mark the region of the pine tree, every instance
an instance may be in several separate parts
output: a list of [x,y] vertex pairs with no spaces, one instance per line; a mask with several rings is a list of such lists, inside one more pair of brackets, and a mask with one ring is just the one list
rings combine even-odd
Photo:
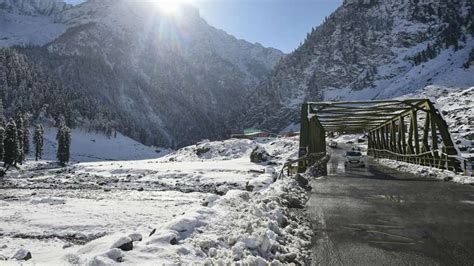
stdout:
[[4,143],[5,131],[4,127],[0,125],[0,160],[3,160],[4,156]]
[[24,161],[25,157],[24,152],[24,133],[25,135],[24,128],[24,122],[23,117],[20,113],[19,115],[18,113],[16,121],[17,135],[18,154],[15,164],[16,166],[16,163],[20,163],[20,166]]
[[5,119],[4,114],[4,109],[3,102],[1,96],[1,95],[2,94],[0,90],[0,124],[3,128],[5,126],[4,123]]
[[38,124],[35,129],[34,138],[33,140],[35,145],[35,157],[36,161],[37,161],[42,158],[43,147],[44,139],[44,129],[42,125],[40,124]]
[[29,155],[30,151],[30,132],[27,126],[24,127],[23,144],[23,157],[24,155],[23,161]]
[[17,129],[16,123],[15,123],[12,118],[7,125],[6,128],[5,132],[4,147],[4,166],[8,171],[8,169],[11,165],[15,163],[18,158],[19,155]]
[[58,129],[57,137],[56,137],[58,141],[58,145],[57,158],[60,164],[60,165],[64,166],[69,162],[70,152],[71,136],[70,129],[64,124],[62,124]]

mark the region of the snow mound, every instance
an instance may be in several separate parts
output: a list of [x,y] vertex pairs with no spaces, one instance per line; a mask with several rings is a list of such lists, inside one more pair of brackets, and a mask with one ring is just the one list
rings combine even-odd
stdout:
[[145,243],[148,245],[169,245],[177,242],[178,236],[179,238],[179,233],[176,231],[163,230],[161,231],[156,233]]
[[258,177],[253,179],[248,182],[247,187],[253,191],[259,191],[264,189],[271,185],[276,179],[276,173],[273,168],[269,168],[273,170],[265,170],[269,172],[259,175]]
[[471,177],[454,173],[455,172],[430,167],[418,165],[387,159],[375,159],[382,165],[403,172],[410,173],[420,177],[437,179],[445,181],[450,181],[462,184],[474,184],[474,177]]
[[143,238],[141,234],[136,232],[134,233],[132,233],[127,236],[133,241],[142,241]]
[[193,146],[189,146],[181,149],[165,157],[166,159],[175,161],[179,162],[183,161],[212,160],[227,160],[241,158],[248,155],[257,145],[254,141],[245,139],[232,139],[228,140],[215,142],[204,141]]
[[[92,265],[112,265],[118,262],[122,262],[124,256],[124,252],[118,248],[131,241],[130,237],[119,234],[112,234],[92,241],[87,244],[78,250],[76,255],[78,260],[83,264]],[[68,259],[71,257],[65,257]]]
[[[277,181],[265,189],[252,193],[244,191],[233,190],[220,198],[212,208],[216,210],[216,215],[209,217],[208,225],[202,227],[204,233],[192,236],[195,242],[200,243],[202,249],[207,251],[208,259],[204,262],[212,264],[223,264],[239,262],[248,263],[267,264],[271,262],[289,263],[297,261],[303,263],[309,254],[304,249],[304,245],[309,245],[311,237],[311,230],[308,223],[303,220],[296,219],[285,204],[286,198],[291,197],[304,201],[305,194],[295,181],[291,179]],[[215,237],[212,232],[220,232]],[[225,225],[229,223],[233,225],[230,227]]]

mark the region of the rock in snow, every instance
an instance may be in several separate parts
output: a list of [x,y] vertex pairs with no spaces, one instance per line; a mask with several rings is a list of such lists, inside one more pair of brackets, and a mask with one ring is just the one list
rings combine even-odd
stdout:
[[157,233],[148,240],[146,244],[149,245],[153,244],[166,245],[175,245],[178,243],[178,239],[177,241],[179,235],[177,231],[173,231],[172,230],[168,231],[164,231],[160,232]]
[[133,249],[133,241],[130,237],[126,236],[120,237],[117,241],[112,244],[111,248],[116,248],[120,249],[124,251],[129,251]]
[[32,258],[31,252],[27,250],[22,248],[23,249],[18,250],[12,258],[18,260],[22,260],[26,261]]
[[260,163],[265,162],[269,160],[270,156],[266,150],[260,146],[256,146],[258,147],[255,147],[250,156],[250,161],[254,163]]

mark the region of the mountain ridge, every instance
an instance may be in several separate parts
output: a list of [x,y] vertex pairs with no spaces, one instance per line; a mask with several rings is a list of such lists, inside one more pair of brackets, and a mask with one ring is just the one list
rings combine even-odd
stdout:
[[391,98],[422,89],[429,85],[458,86],[467,86],[474,83],[474,68],[470,65],[465,67],[474,48],[474,40],[473,3],[462,1],[409,1],[397,2],[382,0],[346,0],[322,25],[312,30],[303,44],[279,63],[251,97],[252,101],[242,123],[247,126],[256,126],[277,132],[293,129],[299,119],[299,105],[305,101],[329,101]]
[[231,133],[240,129],[235,116],[243,111],[242,100],[269,73],[271,69],[284,55],[281,51],[244,41],[211,26],[201,18],[197,9],[185,6],[176,15],[163,14],[157,5],[149,2],[124,0],[108,1],[90,0],[53,15],[54,23],[65,26],[63,33],[47,42],[41,42],[40,46],[16,48],[22,53],[67,85],[75,88],[100,100],[102,104],[117,112],[129,114],[128,120],[138,122],[133,125],[126,121],[116,121],[117,129],[124,134],[147,144],[169,147],[183,146],[205,138],[216,139],[228,137]]

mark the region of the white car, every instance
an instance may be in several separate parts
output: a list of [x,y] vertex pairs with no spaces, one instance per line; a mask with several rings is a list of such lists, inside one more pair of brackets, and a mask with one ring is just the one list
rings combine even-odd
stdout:
[[344,164],[346,167],[351,166],[356,166],[365,167],[366,163],[366,156],[362,155],[363,154],[359,151],[347,151],[345,155],[345,160]]
[[335,141],[331,141],[329,145],[331,148],[337,148],[338,143]]

